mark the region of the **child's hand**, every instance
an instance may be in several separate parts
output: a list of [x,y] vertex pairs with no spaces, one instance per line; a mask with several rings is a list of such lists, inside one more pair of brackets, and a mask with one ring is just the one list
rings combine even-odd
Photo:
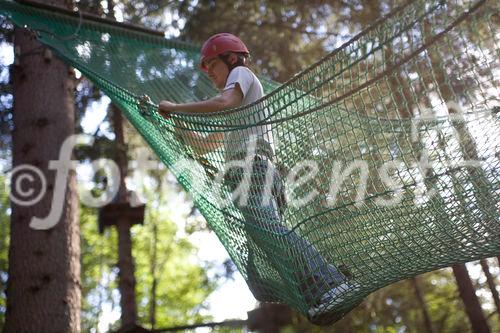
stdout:
[[148,108],[148,104],[151,104],[152,102],[149,96],[145,94],[144,93],[139,99],[138,107],[140,112],[143,116],[149,115]]
[[168,118],[170,117],[169,113],[175,111],[176,104],[169,101],[161,101],[158,108],[158,111],[163,117]]

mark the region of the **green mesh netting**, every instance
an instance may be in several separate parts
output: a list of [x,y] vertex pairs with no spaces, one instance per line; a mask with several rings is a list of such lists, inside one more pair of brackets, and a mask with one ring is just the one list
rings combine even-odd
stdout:
[[[396,9],[344,45],[282,85],[263,80],[267,96],[252,105],[213,114],[174,114],[169,120],[158,116],[155,104],[140,101],[145,93],[156,103],[164,99],[180,102],[202,100],[216,93],[207,77],[197,69],[199,47],[88,18],[2,1],[0,10],[19,26],[28,26],[65,61],[78,69],[113,100],[195,200],[196,204],[224,245],[258,300],[286,303],[306,314],[316,323],[330,323],[340,318],[371,292],[396,281],[442,267],[500,254],[499,195],[499,88],[498,1],[414,1]],[[248,202],[231,199],[232,190],[244,188]],[[236,161],[230,170],[224,166]],[[194,140],[193,133],[202,137]]]

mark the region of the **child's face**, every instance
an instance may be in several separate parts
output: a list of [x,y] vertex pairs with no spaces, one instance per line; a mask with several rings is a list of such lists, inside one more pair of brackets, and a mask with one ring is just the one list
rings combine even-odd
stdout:
[[210,79],[216,88],[221,89],[225,87],[228,75],[229,75],[229,70],[226,64],[218,57],[214,57],[214,58],[207,60],[205,64],[207,68],[207,72]]

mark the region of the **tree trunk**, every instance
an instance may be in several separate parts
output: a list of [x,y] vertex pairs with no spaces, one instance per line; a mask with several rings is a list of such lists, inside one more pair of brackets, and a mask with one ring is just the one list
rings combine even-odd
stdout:
[[[47,230],[35,230],[29,226],[33,217],[44,218],[48,216],[51,209],[55,187],[56,171],[48,169],[50,160],[58,160],[61,144],[74,133],[75,121],[74,103],[73,99],[74,81],[70,76],[70,70],[64,63],[47,53],[27,30],[16,28],[14,46],[18,50],[19,62],[12,70],[14,105],[13,117],[15,128],[12,134],[13,146],[13,168],[24,165],[28,165],[39,169],[46,180],[46,191],[39,201],[28,205],[11,201],[11,227],[5,332],[80,332],[81,289],[80,280],[80,241],[75,171],[70,171],[64,182],[63,210],[55,226]],[[21,198],[29,190],[33,190],[35,196],[44,190],[39,177],[34,181],[23,179],[20,171],[12,174],[11,192],[13,197]],[[17,180],[21,182],[22,188],[18,188]]]
[[488,285],[491,291],[492,295],[497,311],[497,312],[500,316],[500,299],[498,291],[496,289],[494,278],[491,274],[489,270],[489,267],[486,259],[482,259],[484,260],[480,260],[480,263],[483,271],[486,277]]
[[414,288],[416,297],[418,302],[419,302],[424,320],[424,327],[426,327],[426,332],[431,333],[435,332],[434,331],[432,326],[432,322],[430,318],[426,304],[421,290],[419,284],[418,277],[413,277],[411,280],[412,284]]
[[137,316],[136,313],[135,286],[136,282],[134,274],[134,266],[132,254],[132,242],[130,232],[130,225],[127,220],[122,221],[118,221],[117,230],[118,228],[119,256],[119,260],[118,264],[119,270],[119,288],[121,296],[120,301],[122,326],[127,326],[135,324]]
[[472,327],[473,333],[490,333],[490,330],[483,313],[478,299],[471,281],[465,264],[460,264],[452,267],[459,291],[460,296],[464,303],[466,312]]
[[[121,307],[121,316],[122,326],[135,325],[137,318],[136,308],[135,289],[136,281],[134,275],[134,264],[132,254],[132,241],[130,231],[131,226],[130,221],[126,220],[117,221],[119,257],[118,265],[119,269],[119,287],[121,295],[120,303]],[[111,104],[111,112],[113,120],[113,125],[115,134],[116,154],[115,160],[120,170],[120,185],[118,193],[118,202],[127,202],[127,191],[125,183],[125,178],[127,174],[127,168],[128,160],[126,154],[126,150],[123,131],[123,118],[120,111],[115,105]]]

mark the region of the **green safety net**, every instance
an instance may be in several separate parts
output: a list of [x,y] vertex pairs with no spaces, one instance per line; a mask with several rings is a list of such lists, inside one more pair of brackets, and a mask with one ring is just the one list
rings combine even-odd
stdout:
[[224,245],[258,300],[285,303],[307,315],[314,323],[327,324],[336,321],[362,301],[366,295],[393,282],[443,267],[500,254],[499,187],[500,116],[499,112],[499,18],[497,1],[412,1],[397,8],[324,58],[282,84],[262,79],[266,96],[251,105],[211,114],[174,114],[166,120],[156,112],[156,104],[163,100],[186,102],[202,100],[217,94],[207,76],[198,70],[199,46],[81,15],[48,10],[3,0],[0,4],[1,12],[19,26],[26,26],[62,59],[79,70],[110,97],[194,199],[197,206]]

